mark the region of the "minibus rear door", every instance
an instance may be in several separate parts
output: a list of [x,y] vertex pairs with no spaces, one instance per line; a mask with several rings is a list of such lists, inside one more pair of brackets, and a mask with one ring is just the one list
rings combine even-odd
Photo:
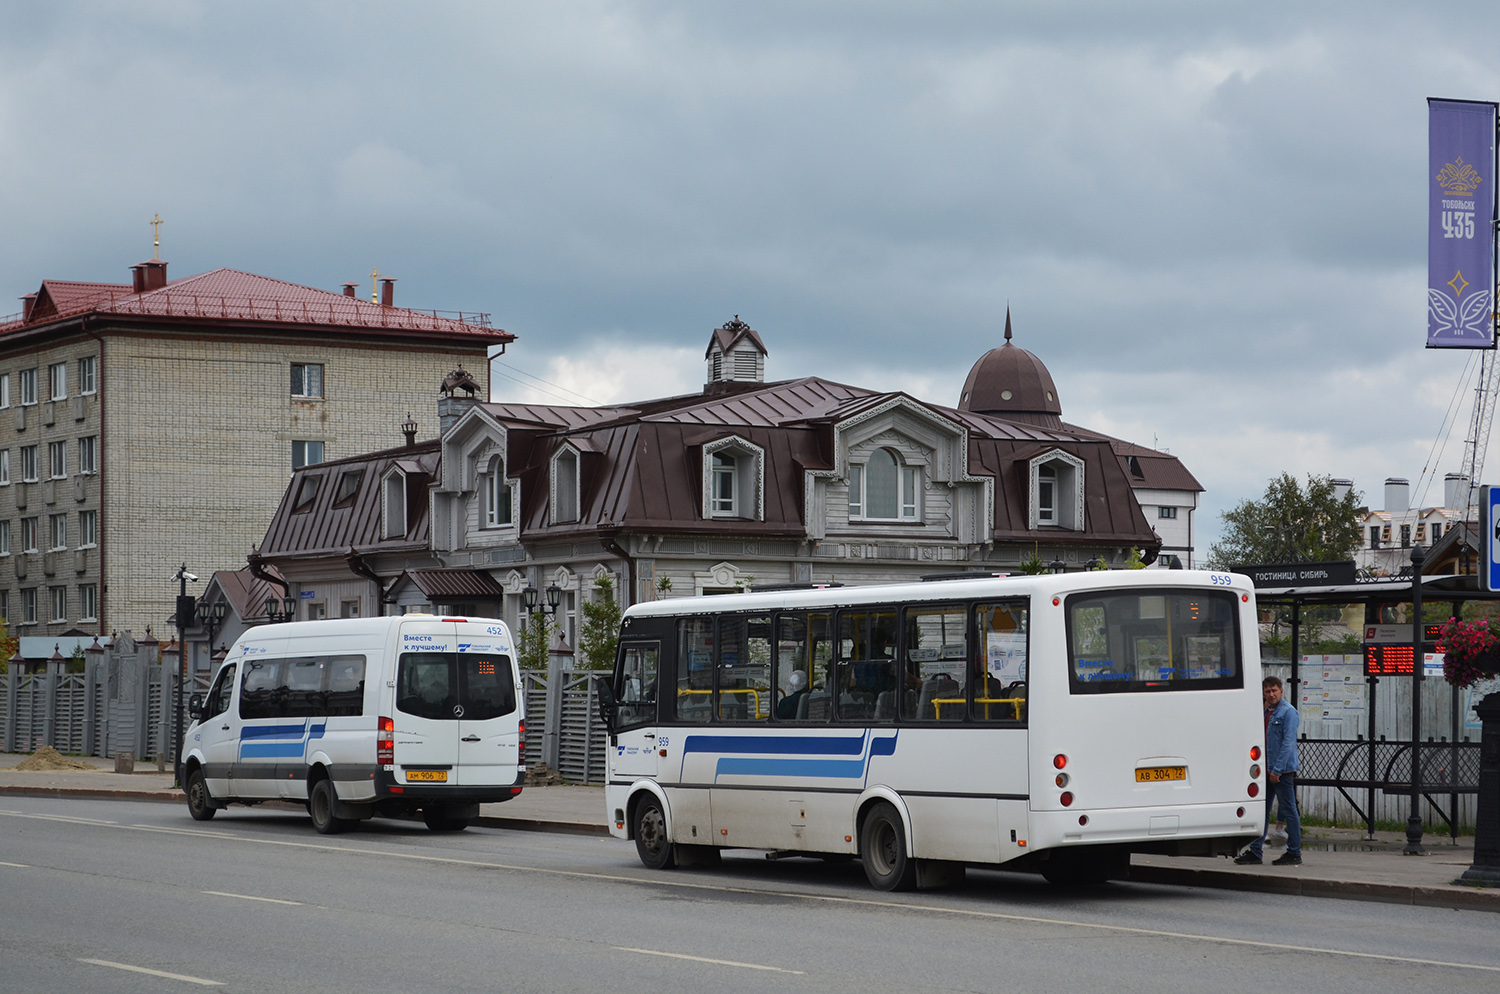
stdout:
[[396,781],[401,784],[453,784],[457,765],[461,711],[459,675],[454,661],[457,648],[454,624],[433,620],[402,623],[397,646],[398,658],[396,675],[394,756]]

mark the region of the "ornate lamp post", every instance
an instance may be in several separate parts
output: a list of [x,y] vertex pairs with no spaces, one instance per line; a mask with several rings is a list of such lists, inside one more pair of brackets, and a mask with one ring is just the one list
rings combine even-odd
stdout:
[[295,616],[296,600],[288,596],[283,598],[268,597],[264,602],[264,606],[267,618],[270,623],[279,623],[293,620]]
[[224,620],[228,612],[228,605],[223,600],[210,605],[200,601],[197,606],[196,613],[199,626],[205,629],[207,633],[208,652],[211,666],[213,655],[213,644],[215,633],[221,629]]
[[174,730],[174,739],[171,747],[174,760],[174,774],[177,786],[182,786],[181,767],[181,747],[184,720],[184,706],[183,697],[186,669],[186,632],[194,624],[196,617],[196,600],[185,593],[187,582],[197,582],[197,576],[189,572],[184,562],[172,578],[180,583],[174,617],[179,647],[176,680],[176,692]]

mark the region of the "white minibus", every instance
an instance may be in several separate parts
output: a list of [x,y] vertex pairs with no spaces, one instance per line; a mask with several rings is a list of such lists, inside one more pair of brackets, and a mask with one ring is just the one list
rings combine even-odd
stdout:
[[716,860],[721,849],[736,847],[831,859],[859,857],[873,886],[897,890],[953,882],[970,864],[1036,870],[1057,883],[1097,882],[1125,873],[1130,853],[1231,854],[1261,834],[1265,818],[1259,651],[1254,593],[1248,577],[1216,572],[1139,570],[953,579],[885,586],[836,587],[671,599],[634,605],[624,613],[614,679],[604,693],[610,747],[605,801],[613,835],[634,840],[642,862],[653,868]]
[[317,832],[334,833],[373,816],[420,815],[432,830],[461,830],[478,814],[478,804],[509,800],[521,792],[524,775],[524,704],[512,635],[503,621],[407,614],[399,617],[298,622],[253,627],[231,647],[205,698],[194,695],[183,743],[183,782],[191,817],[206,821],[227,804],[282,800],[305,802]]

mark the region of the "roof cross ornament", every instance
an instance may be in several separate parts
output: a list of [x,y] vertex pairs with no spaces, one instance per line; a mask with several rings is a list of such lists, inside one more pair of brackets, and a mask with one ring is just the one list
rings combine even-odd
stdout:
[[380,275],[378,271],[378,267],[372,267],[372,273],[370,274],[372,281],[372,286],[371,303],[378,303],[378,295],[379,279]]
[[153,230],[153,261],[159,261],[159,248],[160,244],[159,233],[159,228],[163,222],[158,213],[154,212],[153,220],[149,223]]

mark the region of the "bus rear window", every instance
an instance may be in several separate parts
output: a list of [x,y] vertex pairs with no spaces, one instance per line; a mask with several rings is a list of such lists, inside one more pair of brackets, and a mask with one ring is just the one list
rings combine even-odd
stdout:
[[1066,610],[1071,692],[1075,694],[1126,693],[1183,690],[1239,688],[1243,686],[1236,604],[1233,595],[1223,591],[1134,590],[1115,592],[1092,592],[1068,597]]

